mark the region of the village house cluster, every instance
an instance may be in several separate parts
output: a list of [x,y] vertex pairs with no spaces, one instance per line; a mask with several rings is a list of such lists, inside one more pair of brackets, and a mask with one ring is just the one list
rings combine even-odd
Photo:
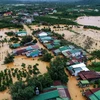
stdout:
[[[90,86],[91,84],[92,83],[100,79],[100,74],[94,71],[89,70],[86,65],[87,58],[87,54],[84,50],[74,46],[75,45],[61,45],[61,43],[62,39],[58,39],[58,37],[51,32],[39,31],[34,34],[35,38],[39,40],[39,41],[44,47],[46,49],[52,53],[55,56],[61,55],[62,56],[66,59],[68,59],[66,63],[66,70],[72,75],[70,76],[75,76],[78,81],[78,82],[77,86],[81,88],[85,88]],[[47,99],[50,99],[57,98],[56,100],[60,100],[59,98],[66,98],[66,100],[70,100],[70,95],[68,91],[67,87],[63,86],[62,84],[58,82],[57,84],[49,88],[43,90],[44,92],[37,96],[32,99],[33,100],[40,100],[42,98],[41,100]],[[18,43],[14,43],[13,46],[17,49],[13,49],[12,53],[16,56],[18,55],[22,55],[28,57],[33,57],[31,58],[42,56],[42,47],[41,49],[38,45],[38,43],[34,44],[30,42],[31,43],[26,43],[26,45],[22,46]],[[82,94],[84,96],[89,100],[95,100],[92,98],[99,98],[100,88],[96,88],[92,90],[90,89],[86,91],[83,91]],[[17,31],[19,32],[15,32],[15,36],[16,35],[20,37],[27,36],[27,32],[25,31]],[[100,99],[95,99],[98,100]]]

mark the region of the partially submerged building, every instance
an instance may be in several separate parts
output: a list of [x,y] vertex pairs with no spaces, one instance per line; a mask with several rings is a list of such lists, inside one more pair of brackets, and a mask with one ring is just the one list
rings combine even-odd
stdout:
[[88,100],[100,100],[100,88],[96,88],[94,89],[89,90],[91,89],[87,90],[89,91],[84,92],[84,94],[87,99]]
[[18,31],[20,32],[16,32],[15,35],[20,36],[26,36],[27,34],[27,32],[25,31]]
[[42,55],[41,51],[39,50],[34,50],[30,52],[27,52],[26,55],[28,57],[37,57]]
[[39,48],[39,46],[37,45],[29,45],[31,46],[26,46],[21,48],[15,49],[13,50],[13,54],[16,55],[20,55],[24,54],[29,51],[34,50],[38,50]]
[[44,92],[32,98],[31,100],[71,100],[71,99],[70,95],[66,86],[62,85],[58,85],[56,86],[52,86],[48,88],[46,88],[42,91]]
[[82,71],[89,71],[89,70],[84,63],[80,63],[78,64],[72,65],[68,67],[67,68],[71,75],[78,76],[78,73]]
[[95,72],[96,71],[82,71],[78,73],[78,77],[82,80],[95,81],[99,79],[100,79],[100,74]]

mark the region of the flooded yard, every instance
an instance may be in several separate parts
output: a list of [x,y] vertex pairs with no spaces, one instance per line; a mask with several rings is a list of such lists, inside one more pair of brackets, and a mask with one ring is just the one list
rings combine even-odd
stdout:
[[[45,67],[49,66],[49,63],[47,63],[39,60],[38,61],[39,57],[33,58],[28,58],[25,56],[20,56],[22,55],[18,56],[15,56],[14,61],[13,63],[8,64],[4,65],[3,62],[4,64],[4,59],[7,55],[7,54],[12,52],[12,51],[9,47],[9,43],[8,42],[6,43],[0,43],[0,71],[2,71],[7,68],[8,69],[12,68],[16,68],[20,69],[23,67],[21,66],[23,62],[24,63],[25,63],[27,69],[28,65],[32,65],[32,66],[36,64],[36,63],[40,65],[37,66],[39,70],[41,73],[42,74],[46,73],[47,72],[47,68]],[[9,90],[7,90],[3,92],[0,92],[0,100],[6,100],[4,99],[11,100],[11,95],[9,94]],[[3,40],[4,38],[8,38],[10,37],[6,36],[5,32],[9,32],[12,31],[16,32],[16,28],[14,31],[14,29],[8,30],[10,29],[3,29],[1,30],[0,31],[0,36],[2,36],[2,38],[0,38],[0,40]],[[31,35],[32,31],[26,26],[24,26],[26,31],[27,31],[28,35]],[[38,42],[37,44],[40,48],[44,48],[42,44]],[[15,80],[14,81],[15,83]]]

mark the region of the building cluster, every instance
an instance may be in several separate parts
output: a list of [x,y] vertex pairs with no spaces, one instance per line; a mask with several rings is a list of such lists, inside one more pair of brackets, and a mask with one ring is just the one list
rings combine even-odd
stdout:
[[[71,75],[76,76],[77,81],[78,79],[78,84],[77,84],[80,88],[84,88],[88,87],[93,83],[95,83],[100,80],[100,73],[98,73],[94,71],[89,70],[84,63],[79,63],[81,64],[70,65],[72,66],[67,67],[67,69]],[[88,100],[100,100],[100,88],[97,88],[93,89],[89,89],[85,91],[82,91],[82,95],[86,97],[87,99]]]
[[[100,79],[100,74],[97,73],[97,72],[89,70],[86,65],[85,62],[87,60],[86,53],[84,50],[77,48],[76,47],[72,45],[68,45],[62,46],[61,43],[61,39],[59,39],[51,32],[47,32],[41,31],[34,34],[34,35],[45,48],[52,52],[55,56],[60,55],[64,56],[66,60],[67,59],[68,59],[66,63],[67,67],[66,68],[72,76],[75,76],[77,80],[79,80],[78,84],[77,85],[82,88],[87,87],[89,87],[90,83],[94,82]],[[41,100],[45,100],[52,99],[56,98],[56,100],[62,100],[61,97],[64,98],[66,97],[68,99],[63,99],[66,100],[70,100],[69,97],[70,98],[68,94],[66,93],[68,92],[65,87],[65,86],[60,85],[51,87],[46,90],[45,88],[44,91],[44,92],[39,95],[33,98],[35,99],[32,100],[40,100],[41,97]],[[21,47],[17,44],[15,45],[21,48],[14,49],[13,52],[14,55],[26,55],[28,57],[37,57],[42,55],[42,51],[37,44],[32,45],[32,44],[27,46]],[[90,90],[83,92],[83,95],[87,97],[88,99],[89,100],[94,100],[89,98],[99,98],[98,95],[98,91],[100,91],[100,90],[96,89],[96,91],[94,90]],[[18,31],[16,34],[20,34]],[[95,99],[95,100],[99,100],[100,99]],[[94,97],[95,95],[96,93],[96,97]],[[91,93],[88,95],[86,94]],[[21,32],[22,34],[24,33],[22,32]],[[93,92],[94,91],[96,92]]]
[[67,63],[65,64],[70,65],[83,62],[86,61],[87,57],[86,59],[86,52],[84,50],[80,49],[77,48],[72,45],[66,45],[62,46],[61,43],[61,39],[58,39],[55,35],[54,37],[53,33],[49,32],[45,32],[41,31],[42,32],[37,32],[35,35],[38,39],[43,45],[45,47],[50,51],[56,56],[59,55],[63,55],[64,57],[69,59]]
[[43,16],[50,14],[58,13],[56,12],[58,11],[52,8],[45,8],[45,9],[41,11],[37,10],[34,11],[33,9],[33,12],[28,13],[30,12],[26,10],[16,11],[16,15],[14,16],[11,17],[16,17],[11,21],[14,23],[21,23],[30,24],[35,21],[34,17]]
[[34,57],[41,56],[42,55],[41,50],[38,45],[34,44],[36,45],[32,45],[19,48],[13,50],[13,54],[16,55],[26,55],[28,57]]

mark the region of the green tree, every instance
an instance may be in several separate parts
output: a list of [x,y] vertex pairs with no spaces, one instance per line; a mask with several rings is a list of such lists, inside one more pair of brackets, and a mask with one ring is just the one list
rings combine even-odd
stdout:
[[14,56],[9,54],[9,52],[6,58],[5,56],[4,64],[6,64],[10,63],[14,61]]
[[21,44],[24,45],[24,44],[32,41],[33,39],[33,37],[29,35],[28,36],[24,36],[21,41]]
[[93,51],[91,54],[96,58],[100,59],[100,50],[96,50],[98,51]]
[[25,83],[21,81],[17,82],[13,85],[10,87],[10,92],[12,96],[12,99],[15,100],[29,100],[31,97],[32,99],[32,97],[34,94],[34,86],[29,86],[25,85]]
[[46,62],[50,62],[50,60],[54,57],[51,55],[52,54],[47,52],[42,56],[41,60],[45,61]]
[[26,64],[24,63],[23,62],[21,66],[25,68]]
[[50,62],[50,67],[47,67],[48,71],[48,72],[50,75],[52,79],[52,80],[56,81],[54,80],[59,80],[63,83],[67,83],[68,81],[68,77],[65,72],[64,69],[64,68],[66,64],[66,62],[63,58],[57,57],[56,59]]

